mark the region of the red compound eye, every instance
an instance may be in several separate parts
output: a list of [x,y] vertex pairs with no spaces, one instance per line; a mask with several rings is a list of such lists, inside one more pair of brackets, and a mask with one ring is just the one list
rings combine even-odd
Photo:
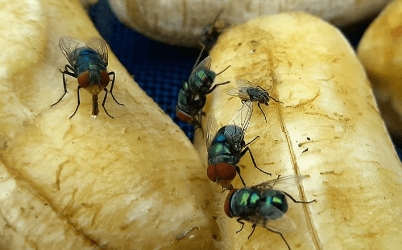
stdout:
[[83,88],[85,88],[89,86],[90,84],[90,75],[89,71],[86,71],[82,73],[77,77],[79,85]]
[[226,163],[218,163],[216,166],[216,176],[223,180],[232,180],[235,178],[236,174],[236,169],[232,166]]
[[233,194],[237,189],[231,189],[227,196],[226,201],[225,199],[224,210],[225,212],[228,217],[232,218],[230,206],[230,203],[231,197]]
[[217,178],[216,168],[215,165],[210,165],[207,170],[207,174],[209,179],[214,182],[216,182]]
[[103,87],[107,87],[110,81],[110,78],[107,72],[106,71],[102,71],[100,72],[101,76],[101,84]]
[[180,110],[177,110],[176,113],[177,117],[184,122],[189,123],[191,123],[193,119],[193,117],[192,117]]

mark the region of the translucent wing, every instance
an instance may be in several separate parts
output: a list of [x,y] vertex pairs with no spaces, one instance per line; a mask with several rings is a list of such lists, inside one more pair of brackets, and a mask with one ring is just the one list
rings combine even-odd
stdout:
[[209,56],[208,56],[196,66],[195,67],[192,71],[190,75],[189,80],[189,82],[193,82],[190,79],[194,79],[195,78],[197,73],[202,69],[210,70],[212,58]]
[[237,148],[237,150],[241,150],[242,146],[242,143],[244,139],[245,131],[246,131],[249,124],[252,112],[252,102],[250,101],[246,101],[244,102],[243,103],[242,108],[237,111],[234,115],[231,120],[226,127],[224,132],[226,136],[232,140],[233,146]]
[[236,85],[240,88],[245,87],[249,88],[250,87],[254,87],[256,86],[249,81],[245,79],[241,78],[235,80]]
[[242,100],[249,100],[250,98],[249,94],[247,93],[247,89],[246,87],[242,87],[240,88],[236,88],[228,90],[227,93],[229,95],[238,97]]
[[85,43],[77,39],[70,37],[62,37],[59,41],[59,46],[62,52],[67,59],[70,65],[74,67],[76,63],[79,53],[75,50],[82,47],[86,47]]
[[209,151],[210,148],[213,140],[218,130],[218,126],[216,122],[216,121],[213,116],[209,116],[207,122],[206,130],[207,130],[206,138],[206,142],[207,150]]
[[251,117],[253,109],[253,105],[251,101],[245,101],[242,106],[233,116],[230,122],[229,121],[229,125],[234,125],[241,128],[243,131],[244,132],[246,131],[250,122]]
[[[268,220],[259,215],[249,216],[243,219],[245,219],[245,220],[262,227],[275,232],[284,233],[282,234],[290,233],[296,230],[296,226],[293,221],[293,220],[289,218],[286,214],[283,213],[281,217],[277,219],[273,220]],[[282,212],[278,209],[276,208],[272,208],[278,210],[276,211],[280,213]]]
[[108,51],[106,42],[102,39],[98,37],[93,37],[87,41],[85,46],[94,50],[99,54],[107,66],[108,64]]
[[303,175],[299,176],[295,175],[290,175],[292,176],[286,176],[266,181],[252,187],[253,188],[261,191],[269,189],[273,189],[275,187],[276,191],[279,183],[279,186],[290,185],[292,186],[297,185],[304,179],[308,177],[307,175]]

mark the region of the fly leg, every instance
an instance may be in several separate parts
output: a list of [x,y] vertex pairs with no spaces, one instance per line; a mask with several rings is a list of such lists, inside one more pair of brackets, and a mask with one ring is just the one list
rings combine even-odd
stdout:
[[73,69],[70,65],[66,64],[68,65],[65,65],[65,71],[61,71],[60,69],[60,71],[63,75],[63,82],[64,92],[60,99],[58,101],[51,105],[51,107],[55,105],[61,101],[67,92],[66,83],[65,74],[67,74],[75,78],[76,78],[76,74],[75,76],[74,72],[70,72],[69,69],[72,71],[73,71]]
[[274,186],[278,181],[281,175],[279,175],[279,173],[277,178],[272,185],[271,188],[275,187]]
[[267,119],[265,114],[262,109],[260,105],[260,103],[258,103],[258,106],[264,116],[266,122],[267,124]]
[[244,186],[245,188],[246,186],[246,185],[240,173],[240,168],[237,166],[235,166],[236,171],[239,176],[239,177],[241,181]]
[[265,227],[266,229],[272,232],[280,235],[287,246],[289,250],[291,250],[290,246],[289,245],[286,240],[282,234],[283,233],[281,233],[277,231],[275,231],[269,228]]
[[256,139],[260,137],[258,136],[255,137],[255,138],[243,146],[246,147],[256,140]]
[[242,224],[241,229],[235,232],[238,233],[241,231],[242,231],[243,228],[245,223],[242,221],[244,219],[238,218],[237,221],[238,223]]
[[252,227],[252,231],[248,237],[248,239],[251,237],[255,230],[256,226],[256,224],[253,224]]
[[105,107],[105,104],[108,92],[107,88],[105,86],[104,91],[106,92],[104,98],[103,103],[102,101],[102,106],[106,113],[109,117],[114,118],[114,117],[110,115],[107,111]]
[[224,85],[230,83],[230,81],[227,81],[222,83],[216,84],[209,90],[204,94],[208,94],[212,92],[216,87],[220,85]]
[[[110,90],[110,94],[111,94],[115,102],[120,105],[124,106],[124,104],[118,102],[114,96],[112,90],[113,92],[113,89],[115,81],[115,72],[111,71],[113,72],[109,72],[108,75],[113,75],[113,78]],[[111,117],[109,114],[108,115]]]
[[202,118],[204,114],[202,111],[203,106],[204,107],[206,100],[206,99],[205,95],[204,95],[200,97],[200,99],[190,104],[190,106],[195,112],[199,112],[198,113],[194,115],[194,119],[191,124],[194,126],[194,132],[199,128],[201,129],[203,138],[205,137],[204,134],[204,132],[202,128]]
[[283,102],[277,100],[271,96],[268,96],[276,102],[284,104]]
[[204,132],[202,128],[202,112],[201,112],[197,115],[198,117],[198,118],[193,120],[193,122],[192,122],[194,126],[194,133],[197,129],[201,129],[202,134],[203,138],[205,137],[204,134]]
[[248,151],[251,157],[254,167],[258,169],[260,171],[271,176],[272,176],[272,174],[267,172],[266,172],[258,167],[257,166],[256,164],[253,156],[250,149],[248,148],[250,147],[246,147],[240,154],[240,157],[243,157],[246,152]]
[[297,200],[294,198],[289,194],[283,191],[280,191],[290,198],[293,202],[298,203],[311,203],[316,201],[315,199],[310,201],[301,201]]
[[76,109],[72,115],[71,114],[70,119],[75,115],[80,105],[80,100],[79,91],[81,87],[80,84],[77,88],[77,99],[78,101]]

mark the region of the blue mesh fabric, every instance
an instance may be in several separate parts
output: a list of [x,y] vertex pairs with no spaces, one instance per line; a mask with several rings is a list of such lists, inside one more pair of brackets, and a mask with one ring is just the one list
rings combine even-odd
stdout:
[[[101,35],[108,43],[121,62],[134,77],[135,80],[148,95],[177,123],[191,140],[193,136],[193,128],[175,117],[175,107],[177,100],[177,96],[183,82],[187,80],[198,55],[199,51],[195,49],[181,48],[167,45],[151,40],[132,30],[120,23],[112,12],[106,0],[100,0],[97,4],[91,7],[89,13],[96,27],[99,31]],[[372,20],[367,21],[348,27],[342,29],[342,31],[349,40],[355,49],[365,30]],[[393,141],[400,158],[402,157],[402,142]]]

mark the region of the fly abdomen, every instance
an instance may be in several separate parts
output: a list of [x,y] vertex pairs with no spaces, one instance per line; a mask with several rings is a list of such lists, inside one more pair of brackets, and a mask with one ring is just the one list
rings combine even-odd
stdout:
[[178,97],[178,105],[185,106],[187,106],[189,104],[188,101],[187,93],[183,88],[181,89],[180,89]]
[[282,192],[275,190],[272,189],[263,194],[264,195],[263,202],[261,202],[258,211],[259,214],[266,219],[273,220],[278,219],[288,210],[288,206],[287,201],[285,196]]

